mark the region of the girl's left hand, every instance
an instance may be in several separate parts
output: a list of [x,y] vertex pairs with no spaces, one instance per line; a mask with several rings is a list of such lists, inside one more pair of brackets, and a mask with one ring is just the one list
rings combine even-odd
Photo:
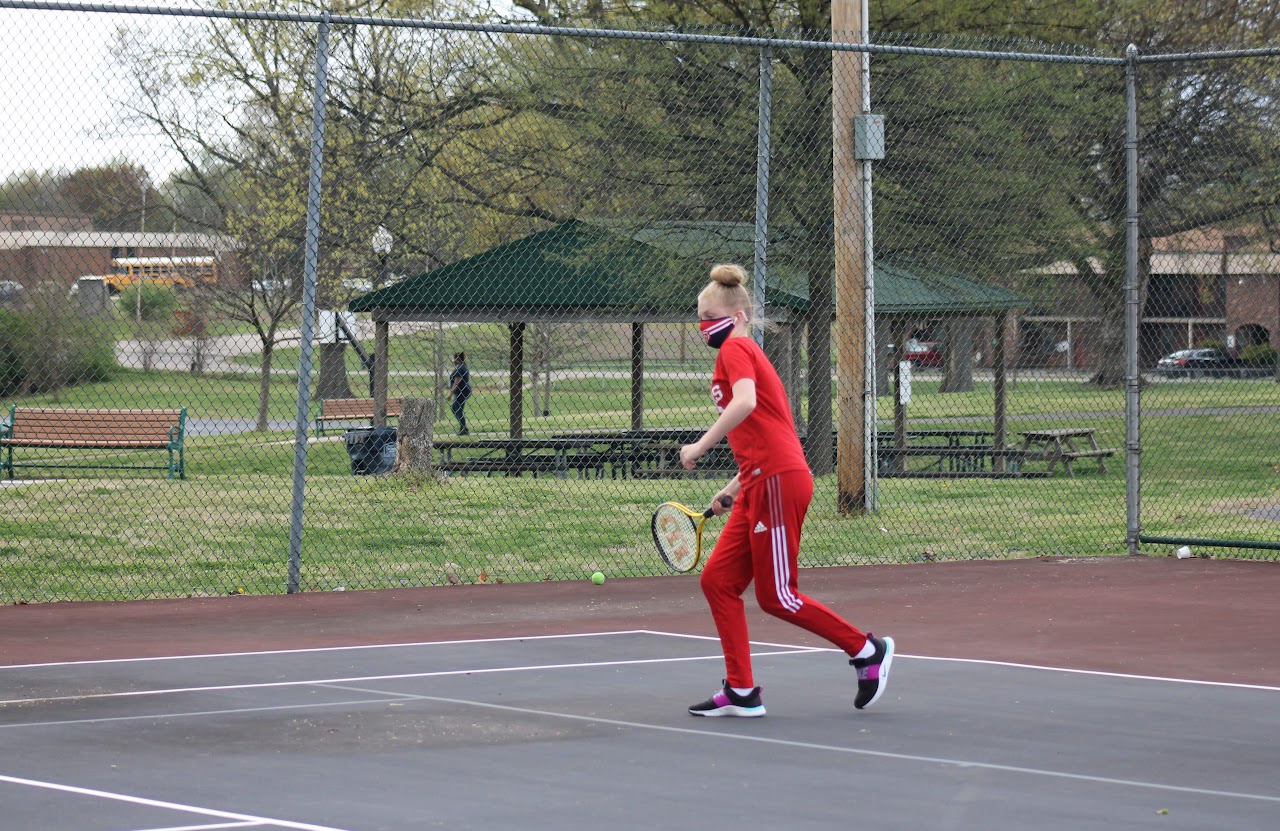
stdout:
[[683,468],[687,470],[693,470],[696,466],[698,459],[704,455],[696,443],[683,445],[680,449],[680,462]]

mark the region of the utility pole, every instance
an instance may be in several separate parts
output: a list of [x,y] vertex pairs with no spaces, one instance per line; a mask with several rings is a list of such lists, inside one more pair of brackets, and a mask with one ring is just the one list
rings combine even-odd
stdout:
[[[844,515],[874,510],[874,470],[869,478],[868,450],[875,435],[874,400],[874,343],[867,323],[873,318],[868,300],[869,240],[869,189],[870,164],[856,134],[865,127],[865,117],[869,113],[868,52],[832,51],[833,94],[832,99],[834,198],[835,333],[837,369],[837,510]],[[867,42],[865,0],[831,0],[833,42]]]

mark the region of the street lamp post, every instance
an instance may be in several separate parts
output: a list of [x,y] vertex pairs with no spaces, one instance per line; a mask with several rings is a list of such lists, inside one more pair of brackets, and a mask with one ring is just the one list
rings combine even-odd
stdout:
[[[394,238],[390,231],[380,224],[372,235],[370,243],[373,251],[378,257],[379,263],[377,272],[372,281],[372,291],[378,291],[387,279],[389,258],[394,244]],[[377,399],[376,384],[375,356],[366,353],[359,348],[358,342],[352,337],[353,342],[364,364],[369,376],[370,397]]]
[[388,262],[394,243],[394,237],[385,227],[380,225],[374,233],[371,240],[371,247],[379,259],[379,267],[372,284],[373,290],[378,290],[386,280],[388,269]]

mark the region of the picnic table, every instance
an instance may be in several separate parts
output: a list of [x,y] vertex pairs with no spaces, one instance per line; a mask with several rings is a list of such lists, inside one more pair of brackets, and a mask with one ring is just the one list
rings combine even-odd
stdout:
[[[1097,429],[1092,427],[1070,427],[1020,431],[1023,438],[1021,448],[1027,461],[1046,461],[1051,474],[1060,460],[1069,479],[1074,477],[1073,462],[1083,458],[1096,458],[1100,473],[1106,473],[1105,459],[1116,454],[1116,449],[1099,447],[1096,435]],[[1082,448],[1077,442],[1087,445]]]
[[623,478],[669,478],[682,477],[703,478],[732,475],[737,467],[726,440],[721,439],[700,461],[694,471],[685,471],[680,462],[680,450],[683,445],[697,441],[705,432],[704,428],[682,427],[666,428],[647,428],[612,431],[593,431],[556,434],[555,438],[587,438],[607,443],[614,462],[612,469]]
[[[879,450],[878,455],[880,474],[886,476],[934,477],[939,478],[1019,478],[1027,475],[1016,469],[1016,463],[1023,455],[1019,449],[994,446],[995,433],[989,430],[956,428],[907,430],[903,447],[898,447],[894,431],[878,431]],[[998,458],[1014,464],[1008,470],[995,464]],[[910,459],[924,459],[924,465],[907,466]]]
[[607,442],[589,438],[568,438],[524,437],[435,441],[434,446],[441,454],[436,466],[440,471],[462,473],[499,473],[514,476],[530,473],[536,477],[541,474],[550,474],[563,478],[572,470],[584,476],[590,472],[602,477],[612,449]]

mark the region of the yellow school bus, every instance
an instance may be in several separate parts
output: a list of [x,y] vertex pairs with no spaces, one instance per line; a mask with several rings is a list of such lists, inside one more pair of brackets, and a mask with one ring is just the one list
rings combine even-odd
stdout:
[[111,273],[103,277],[108,289],[114,295],[126,288],[142,281],[171,287],[190,288],[198,283],[213,284],[217,283],[217,261],[215,256],[155,256],[151,257],[124,257],[112,259]]

